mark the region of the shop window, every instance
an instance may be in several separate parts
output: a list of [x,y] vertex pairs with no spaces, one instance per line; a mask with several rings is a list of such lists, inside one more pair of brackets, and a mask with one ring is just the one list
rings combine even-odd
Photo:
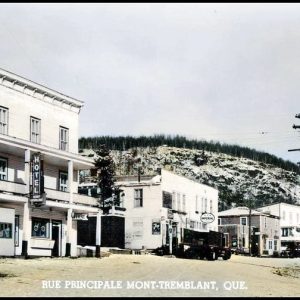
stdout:
[[33,117],[31,117],[30,120],[30,130],[31,134],[30,137],[30,141],[34,143],[40,144],[41,140],[41,120]]
[[62,191],[67,192],[68,188],[68,173],[64,172],[59,172],[59,190]]
[[59,149],[61,150],[68,151],[69,137],[69,129],[61,126],[60,125],[59,142]]
[[135,189],[134,192],[134,207],[143,207],[143,189]]
[[49,223],[50,223],[49,219],[32,218],[32,237],[47,238],[49,238]]
[[1,158],[0,159],[0,180],[7,180],[7,159]]
[[8,109],[4,107],[0,107],[0,133],[3,134],[7,135],[8,133]]
[[10,223],[0,223],[0,238],[5,239],[5,238],[10,239],[12,238],[12,224]]

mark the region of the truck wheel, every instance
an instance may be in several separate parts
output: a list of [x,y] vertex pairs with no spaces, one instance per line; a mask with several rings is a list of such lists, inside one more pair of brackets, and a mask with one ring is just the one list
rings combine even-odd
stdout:
[[227,260],[230,259],[231,255],[231,251],[225,251],[223,258],[223,260]]

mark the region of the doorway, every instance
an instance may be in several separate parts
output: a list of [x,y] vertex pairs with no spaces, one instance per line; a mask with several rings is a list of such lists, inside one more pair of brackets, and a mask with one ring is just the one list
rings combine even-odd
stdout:
[[60,248],[61,240],[61,233],[62,221],[52,220],[52,240],[54,240],[55,241],[54,246],[52,250],[52,256],[57,257],[59,257],[61,253],[61,246]]

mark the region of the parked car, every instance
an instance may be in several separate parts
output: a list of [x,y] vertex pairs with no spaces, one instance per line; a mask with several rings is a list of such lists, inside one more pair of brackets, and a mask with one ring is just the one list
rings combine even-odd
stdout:
[[287,247],[286,249],[281,252],[280,256],[283,257],[290,257],[288,258],[300,257],[300,245],[296,245],[295,247]]

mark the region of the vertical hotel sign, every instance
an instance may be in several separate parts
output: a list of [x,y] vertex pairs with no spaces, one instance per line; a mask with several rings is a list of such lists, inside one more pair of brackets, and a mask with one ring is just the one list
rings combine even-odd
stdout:
[[32,157],[32,185],[31,198],[32,198],[34,202],[43,202],[44,186],[43,166],[43,162],[41,158],[41,154],[39,153],[34,153]]

